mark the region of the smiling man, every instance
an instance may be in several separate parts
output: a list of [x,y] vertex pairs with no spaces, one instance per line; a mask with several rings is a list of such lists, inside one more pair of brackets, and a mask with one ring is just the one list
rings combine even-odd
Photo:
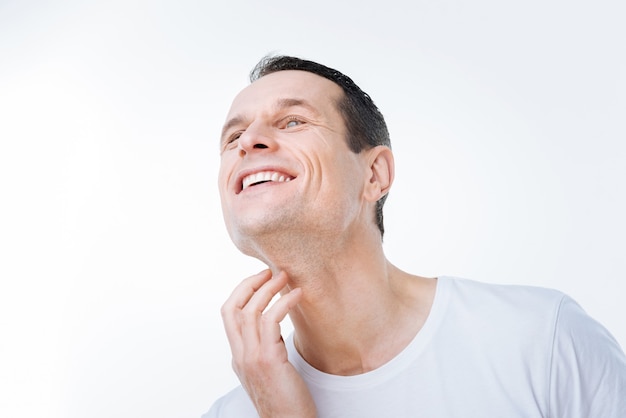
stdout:
[[[233,358],[233,367],[242,384],[215,403],[206,417],[495,417],[626,417],[626,357],[612,336],[568,297],[556,291],[531,287],[490,285],[450,277],[424,278],[401,271],[386,259],[382,246],[383,225],[382,208],[395,174],[386,122],[368,95],[342,73],[311,61],[282,56],[263,59],[252,72],[250,85],[235,98],[222,131],[219,185],[225,222],[233,242],[244,254],[260,259],[269,268],[240,282],[221,310]],[[279,324],[289,314],[295,332],[283,340]],[[270,307],[271,299],[280,293],[280,298]]]

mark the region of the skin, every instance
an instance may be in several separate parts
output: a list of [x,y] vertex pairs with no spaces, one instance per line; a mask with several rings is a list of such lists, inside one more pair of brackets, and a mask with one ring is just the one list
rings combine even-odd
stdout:
[[[374,203],[391,188],[394,172],[393,155],[387,147],[380,146],[354,154],[347,146],[345,125],[336,105],[344,92],[328,79],[303,71],[281,71],[263,77],[244,89],[234,100],[226,120],[221,141],[221,163],[218,182],[226,226],[233,241],[242,252],[264,262],[269,268],[242,281],[222,307],[222,315],[233,357],[233,367],[261,417],[313,417],[317,414],[314,402],[304,382],[290,363],[280,332],[280,322],[289,314],[294,326],[296,348],[308,363],[323,372],[340,375],[355,375],[376,369],[400,353],[415,336],[427,318],[434,297],[436,280],[410,275],[393,266],[384,255],[379,231],[374,220]],[[242,174],[270,169],[288,176],[291,181],[264,183],[241,190]],[[269,302],[280,292],[281,296],[271,307]]]

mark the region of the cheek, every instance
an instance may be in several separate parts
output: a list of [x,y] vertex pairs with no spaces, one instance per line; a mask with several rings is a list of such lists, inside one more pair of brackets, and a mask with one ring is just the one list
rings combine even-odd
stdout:
[[351,211],[356,207],[360,205],[363,192],[363,177],[365,174],[362,168],[352,156],[348,154],[343,154],[342,156],[332,155],[327,158],[322,166],[323,186],[325,198],[334,200],[336,204],[342,206]]
[[219,191],[222,198],[230,181],[232,170],[232,165],[227,158],[223,157],[220,163],[217,182]]
[[221,196],[222,194],[227,182],[225,174],[222,170],[221,167],[219,173],[218,171],[217,183],[220,194]]
[[363,166],[360,159],[360,156],[350,151],[345,151],[347,152],[336,153],[330,156],[332,163],[331,168],[337,181],[343,184],[349,184],[353,185],[362,183],[362,177],[365,175]]

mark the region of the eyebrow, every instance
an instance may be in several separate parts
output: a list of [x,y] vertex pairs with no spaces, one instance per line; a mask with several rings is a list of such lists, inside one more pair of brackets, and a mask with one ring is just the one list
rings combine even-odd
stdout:
[[305,108],[318,116],[319,112],[309,102],[303,99],[289,98],[283,98],[285,99],[280,99],[276,102],[275,106],[275,110],[282,110],[287,108],[300,106]]
[[[280,111],[291,107],[295,107],[299,106],[305,108],[316,116],[319,116],[319,111],[307,101],[303,99],[291,98],[284,98],[276,101],[274,105],[274,111]],[[245,118],[242,116],[235,116],[227,121],[224,125],[222,130],[221,137],[221,143],[223,143],[225,134],[233,127],[245,122]]]

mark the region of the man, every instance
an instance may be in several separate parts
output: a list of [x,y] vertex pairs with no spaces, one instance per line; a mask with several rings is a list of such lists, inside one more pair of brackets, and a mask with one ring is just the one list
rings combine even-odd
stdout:
[[[626,417],[626,358],[613,337],[570,299],[557,291],[526,287],[488,285],[449,277],[425,278],[403,272],[387,261],[382,248],[382,208],[394,176],[394,165],[385,121],[371,99],[346,76],[320,64],[291,57],[273,57],[262,60],[251,74],[252,83],[235,98],[222,131],[219,185],[225,222],[235,244],[244,253],[262,260],[269,268],[241,282],[223,306],[222,314],[233,357],[233,367],[243,385],[216,402],[206,416],[211,417],[566,417]],[[278,324],[289,314],[296,331],[284,341]],[[270,307],[270,302],[279,292],[282,296]]]

